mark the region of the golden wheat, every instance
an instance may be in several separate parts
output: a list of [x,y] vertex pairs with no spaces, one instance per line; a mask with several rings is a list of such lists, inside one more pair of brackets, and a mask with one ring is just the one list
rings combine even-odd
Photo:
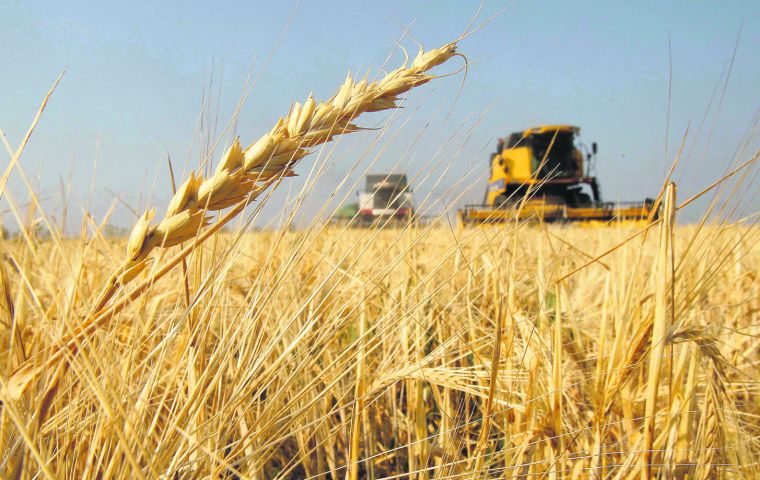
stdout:
[[[209,178],[192,172],[175,193],[163,217],[155,223],[152,208],[139,217],[128,239],[104,238],[100,225],[74,239],[54,230],[30,187],[34,207],[16,239],[0,242],[0,475],[4,478],[332,478],[552,478],[755,478],[760,475],[759,300],[760,229],[756,223],[719,221],[683,227],[675,221],[678,210],[735,175],[738,188],[757,173],[757,154],[677,208],[673,184],[664,188],[662,216],[641,229],[616,222],[600,228],[518,223],[457,231],[444,225],[362,230],[329,227],[227,234],[219,230],[256,198],[291,172],[297,161],[337,135],[358,130],[352,122],[360,113],[396,108],[399,95],[433,78],[427,71],[455,55],[454,43],[426,53],[375,82],[349,78],[329,101],[298,104],[265,135],[245,148],[235,139]],[[158,250],[189,243],[161,264]],[[50,228],[50,241],[33,235],[38,221]],[[118,289],[142,275],[142,282],[118,299]],[[5,196],[15,215],[18,209],[11,195]]]
[[[0,435],[5,473],[115,477],[236,475],[242,478],[343,478],[350,467],[354,477],[382,477],[416,471],[416,477],[501,476],[584,478],[592,471],[621,479],[640,476],[646,418],[654,420],[649,467],[653,476],[671,472],[703,478],[746,478],[757,474],[758,428],[757,360],[759,232],[756,227],[675,227],[674,327],[666,334],[653,415],[647,416],[648,369],[660,276],[655,275],[659,240],[656,236],[619,248],[594,267],[583,269],[554,289],[551,282],[588,260],[580,251],[601,252],[631,235],[625,228],[587,229],[571,227],[510,227],[481,230],[390,230],[371,237],[360,231],[261,232],[236,238],[224,234],[217,241],[245,255],[215,260],[212,245],[198,250],[210,265],[188,264],[194,307],[186,311],[180,271],[119,313],[118,329],[107,329],[83,345],[53,398],[45,397],[45,384],[33,386],[26,403],[5,397]],[[12,268],[6,274],[21,343],[3,326],[9,348],[2,368],[8,372],[17,353],[44,351],[57,339],[48,333],[67,320],[48,307],[48,320],[34,320],[38,306],[31,297],[15,295],[24,278]],[[26,264],[39,305],[55,305],[63,300],[57,283],[44,281],[50,262]],[[94,257],[88,275],[65,280],[79,291],[90,291],[109,274],[107,257]],[[49,242],[34,244],[38,257],[58,262],[83,250],[73,241],[61,248]],[[33,245],[19,243],[7,245],[5,255],[18,259]],[[35,427],[35,412],[49,400],[47,419]],[[503,260],[515,256],[514,269],[505,272]],[[112,248],[102,237],[92,247]],[[676,387],[683,390],[683,401],[675,402]]]
[[[131,295],[130,301],[179,262],[197,246],[243,210],[245,206],[280,178],[293,175],[291,168],[313,148],[332,140],[335,136],[359,130],[352,122],[359,114],[397,108],[400,95],[435,78],[425,73],[456,55],[456,42],[428,51],[420,50],[410,64],[405,63],[374,83],[364,79],[357,82],[349,75],[334,96],[326,102],[317,103],[311,95],[303,104],[296,103],[286,117],[280,119],[271,131],[243,150],[237,138],[222,157],[213,175],[206,180],[192,172],[172,198],[163,219],[155,226],[150,225],[156,211],[148,209],[135,224],[128,240],[126,259],[107,280],[88,317],[72,329],[72,334],[64,338],[51,351],[20,366],[9,379],[5,392],[13,398],[18,398],[30,383],[43,374],[44,370],[65,361],[65,354],[75,354],[82,339],[115,313],[115,309],[103,312],[104,308],[121,286],[132,280],[148,267],[151,252],[157,247],[172,247],[192,239],[194,243]],[[216,221],[213,229],[202,235],[201,230],[210,224],[209,212],[230,208],[235,207]],[[48,391],[53,395],[63,370],[58,368],[50,381]]]

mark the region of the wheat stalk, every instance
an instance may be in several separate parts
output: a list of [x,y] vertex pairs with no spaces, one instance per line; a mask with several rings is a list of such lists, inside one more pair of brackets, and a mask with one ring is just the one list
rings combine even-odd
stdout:
[[[147,209],[132,229],[127,245],[125,260],[108,279],[88,317],[67,336],[41,355],[20,365],[10,376],[6,391],[11,398],[19,398],[30,383],[47,368],[64,360],[61,349],[76,352],[77,339],[87,335],[127,304],[122,301],[119,308],[106,309],[108,303],[119,288],[137,277],[152,261],[151,253],[158,248],[167,248],[195,239],[190,248],[183,249],[182,258],[188,255],[209,236],[200,234],[204,229],[216,231],[242,211],[245,206],[282,178],[294,175],[293,168],[298,161],[312,152],[314,148],[332,140],[335,136],[360,130],[353,122],[360,114],[397,108],[402,94],[435,78],[427,72],[458,54],[456,41],[427,52],[421,49],[410,64],[407,57],[402,65],[373,83],[364,78],[356,82],[349,74],[334,96],[328,100],[317,103],[311,94],[303,104],[295,103],[288,114],[267,133],[244,149],[237,138],[223,155],[213,175],[205,178],[192,172],[174,195],[163,218],[154,226],[155,209]],[[214,222],[209,214],[231,207],[231,211]],[[154,273],[149,282],[157,280],[160,276]],[[180,262],[175,258],[171,262],[174,266]],[[162,269],[161,277],[170,270]]]
[[663,221],[660,231],[659,253],[657,259],[657,281],[655,311],[655,316],[653,321],[649,368],[647,374],[647,391],[645,407],[644,434],[644,449],[641,458],[640,479],[646,480],[652,477],[652,456],[654,443],[656,435],[655,427],[657,399],[660,383],[660,371],[663,361],[666,335],[669,328],[668,312],[669,308],[669,296],[668,287],[672,288],[672,276],[670,260],[672,255],[673,231],[675,215],[676,187],[674,183],[670,183],[666,187],[663,211]]
[[400,95],[435,78],[425,73],[456,55],[456,43],[452,42],[442,47],[425,52],[421,49],[409,66],[406,62],[377,82],[370,82],[365,78],[357,82],[349,75],[333,97],[326,101],[317,103],[311,94],[303,104],[295,103],[286,117],[280,119],[272,130],[244,149],[237,138],[223,155],[213,175],[205,179],[193,172],[172,198],[163,219],[156,225],[150,225],[156,211],[152,209],[146,210],[133,227],[127,246],[127,258],[108,281],[93,310],[98,312],[106,305],[118,287],[131,281],[149,265],[151,252],[158,247],[164,248],[174,246],[194,238],[211,220],[208,213],[253,201],[278,179],[296,174],[291,169],[299,160],[311,153],[313,148],[332,140],[335,136],[360,130],[352,121],[361,114],[397,108]]

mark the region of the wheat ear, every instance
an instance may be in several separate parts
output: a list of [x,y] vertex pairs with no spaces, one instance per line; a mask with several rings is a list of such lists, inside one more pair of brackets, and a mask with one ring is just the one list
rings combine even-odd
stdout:
[[[216,230],[229,221],[277,180],[293,175],[293,166],[316,147],[332,140],[335,136],[360,130],[352,121],[361,114],[397,108],[400,95],[435,78],[426,72],[456,55],[456,41],[426,52],[421,49],[411,63],[406,62],[374,83],[364,79],[356,81],[349,75],[333,97],[326,101],[317,103],[311,94],[303,104],[296,103],[285,118],[281,118],[269,132],[243,150],[237,138],[223,155],[213,175],[205,179],[193,172],[173,196],[163,218],[153,226],[154,210],[149,208],[134,225],[128,241],[125,260],[106,283],[88,317],[69,335],[63,338],[40,356],[22,363],[10,376],[5,392],[12,398],[19,398],[30,383],[48,368],[67,358],[61,351],[67,349],[74,355],[78,341],[126,306],[128,302],[121,302],[108,309],[108,315],[101,314],[119,287],[128,283],[149,265],[152,252],[157,248],[167,248],[195,238],[193,248],[183,250],[185,256],[209,236],[200,234],[206,228]],[[233,207],[231,212],[214,221],[209,213]],[[154,274],[150,281],[156,281],[159,276]],[[169,269],[161,269],[164,275]]]
[[456,43],[452,42],[442,47],[425,52],[421,49],[410,65],[406,62],[377,82],[356,81],[349,75],[333,97],[326,101],[317,103],[311,94],[303,104],[296,103],[286,117],[280,119],[272,130],[243,150],[238,138],[223,155],[213,175],[205,179],[192,173],[174,195],[162,220],[156,225],[150,225],[156,211],[148,209],[134,225],[128,242],[126,259],[106,284],[92,311],[102,310],[119,286],[129,282],[145,269],[149,262],[151,252],[158,247],[171,247],[193,238],[210,223],[209,213],[254,200],[277,179],[294,175],[292,167],[316,147],[332,140],[335,136],[360,130],[352,121],[363,112],[375,112],[396,108],[401,94],[434,78],[426,72],[456,55]]

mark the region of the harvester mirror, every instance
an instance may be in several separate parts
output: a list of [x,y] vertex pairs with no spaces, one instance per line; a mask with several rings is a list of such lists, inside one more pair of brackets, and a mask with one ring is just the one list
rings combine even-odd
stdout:
[[594,155],[596,155],[598,150],[598,147],[596,142],[593,142],[592,145],[592,151]]

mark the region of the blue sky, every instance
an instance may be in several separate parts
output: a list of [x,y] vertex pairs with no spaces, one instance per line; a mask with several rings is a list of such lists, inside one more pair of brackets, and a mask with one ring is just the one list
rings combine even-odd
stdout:
[[[70,209],[76,213],[86,206],[95,157],[99,159],[91,210],[101,216],[116,194],[135,209],[165,205],[170,196],[165,157],[171,155],[179,175],[198,165],[200,149],[229,122],[248,76],[260,77],[242,109],[234,130],[245,144],[265,132],[292,104],[313,92],[320,98],[329,97],[348,72],[377,71],[405,29],[428,49],[458,37],[477,10],[479,2],[386,1],[380,2],[13,2],[0,2],[0,48],[5,69],[0,79],[0,126],[15,149],[28,127],[44,95],[62,69],[67,71],[20,162],[38,185],[52,211],[61,203],[60,181],[71,182]],[[358,158],[363,164],[349,178],[358,179],[364,166],[377,156],[372,171],[385,171],[400,160],[399,169],[413,174],[430,168],[425,163],[454,135],[439,161],[435,175],[417,187],[418,201],[428,193],[454,201],[462,186],[446,190],[474,170],[461,203],[481,199],[487,159],[497,137],[540,123],[569,123],[581,126],[584,141],[600,143],[597,172],[606,200],[632,200],[655,195],[687,125],[691,125],[685,164],[677,177],[683,197],[710,183],[724,171],[749,131],[754,136],[740,156],[747,159],[758,147],[756,118],[760,101],[760,2],[536,2],[519,1],[459,45],[471,62],[465,83],[461,74],[433,82],[410,96],[407,107],[379,143],[377,132],[364,132],[341,141],[329,157],[326,173],[302,211],[304,218],[315,215]],[[278,202],[305,184],[310,168],[325,159],[316,157],[299,165],[300,176],[279,192]],[[665,150],[669,66],[668,39],[672,53],[672,98],[668,155]],[[116,224],[131,224],[133,215],[121,205],[113,217]],[[505,3],[487,1],[480,16],[485,19],[503,7]],[[210,99],[200,136],[196,131],[202,99]],[[724,97],[722,87],[737,38],[739,44]],[[389,115],[370,115],[361,124],[378,127]],[[757,211],[757,203],[748,197],[742,207],[748,212]],[[16,179],[11,191],[23,202],[23,190]],[[415,41],[407,37],[401,43],[415,51]],[[273,203],[267,206],[269,217],[280,209]],[[352,200],[351,184],[342,188]]]

